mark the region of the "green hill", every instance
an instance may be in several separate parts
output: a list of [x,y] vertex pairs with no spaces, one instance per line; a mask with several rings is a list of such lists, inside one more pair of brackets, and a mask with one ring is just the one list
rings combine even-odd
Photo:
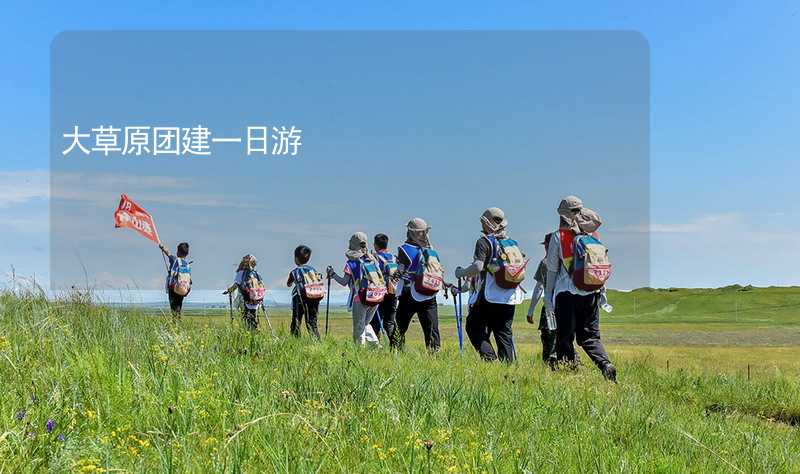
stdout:
[[629,292],[609,291],[609,298],[615,308],[614,313],[606,318],[609,322],[646,323],[677,323],[704,324],[708,323],[766,325],[800,325],[800,287],[779,287],[765,288],[743,287],[736,285],[717,289],[639,289]]

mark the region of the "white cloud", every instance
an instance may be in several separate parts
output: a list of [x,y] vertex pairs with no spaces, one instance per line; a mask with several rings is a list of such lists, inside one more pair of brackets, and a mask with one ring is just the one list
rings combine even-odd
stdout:
[[690,233],[695,234],[700,233],[717,232],[721,227],[725,227],[739,223],[741,219],[740,213],[721,213],[697,217],[681,223],[657,223],[643,224],[616,229],[611,229],[610,232],[630,232],[643,233],[666,234],[685,234]]
[[25,203],[35,199],[47,199],[49,196],[49,172],[42,170],[24,170],[22,171],[0,171],[0,207],[7,207],[12,205]]
[[[0,208],[27,203],[38,199],[45,200],[50,198],[85,202],[104,207],[112,206],[121,191],[131,194],[132,198],[139,202],[143,202],[189,206],[252,209],[260,209],[264,206],[256,201],[229,195],[211,195],[194,179],[182,177],[151,175],[142,176],[105,173],[88,174],[57,172],[51,187],[51,174],[46,170],[34,169],[15,171],[0,171]],[[201,192],[192,192],[193,189],[204,190]]]
[[33,233],[46,232],[49,230],[49,222],[45,214],[37,214],[24,217],[18,217],[0,216],[0,227],[19,232]]

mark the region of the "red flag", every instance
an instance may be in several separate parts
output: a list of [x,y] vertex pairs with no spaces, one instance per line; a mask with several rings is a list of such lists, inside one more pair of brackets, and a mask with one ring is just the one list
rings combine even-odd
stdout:
[[127,227],[132,229],[153,242],[160,244],[160,240],[158,236],[155,224],[151,216],[142,208],[124,194],[122,194],[118,208],[114,214],[115,228]]

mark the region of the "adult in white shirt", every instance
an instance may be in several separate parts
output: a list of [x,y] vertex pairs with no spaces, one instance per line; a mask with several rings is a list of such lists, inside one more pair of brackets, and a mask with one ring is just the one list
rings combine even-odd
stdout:
[[[502,209],[494,207],[486,210],[481,217],[482,233],[476,242],[472,264],[465,268],[459,267],[454,271],[457,278],[477,277],[476,290],[470,297],[468,314],[465,327],[469,339],[483,360],[492,361],[498,359],[505,362],[513,362],[516,356],[512,330],[512,326],[516,305],[523,301],[523,294],[520,287],[504,288],[496,283],[490,264],[499,258],[500,242],[508,240],[507,229],[508,222]],[[493,334],[497,348],[497,353],[489,340]]]
[[553,233],[548,246],[546,260],[548,274],[546,280],[544,303],[548,315],[555,315],[557,326],[556,352],[558,360],[573,364],[578,363],[573,341],[577,342],[608,380],[616,382],[616,369],[609,359],[608,354],[600,338],[599,323],[599,311],[603,290],[585,291],[576,287],[571,277],[572,241],[576,235],[593,233],[602,223],[599,217],[594,211],[584,208],[581,200],[575,196],[568,196],[559,203],[558,212],[560,218],[559,229]]

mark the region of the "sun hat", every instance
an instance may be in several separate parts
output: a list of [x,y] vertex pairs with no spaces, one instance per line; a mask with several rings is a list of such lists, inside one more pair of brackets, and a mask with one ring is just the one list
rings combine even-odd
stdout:
[[481,222],[485,231],[490,234],[498,234],[504,232],[508,223],[503,210],[496,207],[490,207],[484,211],[481,217]]
[[356,232],[350,237],[349,242],[348,249],[345,253],[347,259],[356,260],[367,254],[367,234],[363,232]]

